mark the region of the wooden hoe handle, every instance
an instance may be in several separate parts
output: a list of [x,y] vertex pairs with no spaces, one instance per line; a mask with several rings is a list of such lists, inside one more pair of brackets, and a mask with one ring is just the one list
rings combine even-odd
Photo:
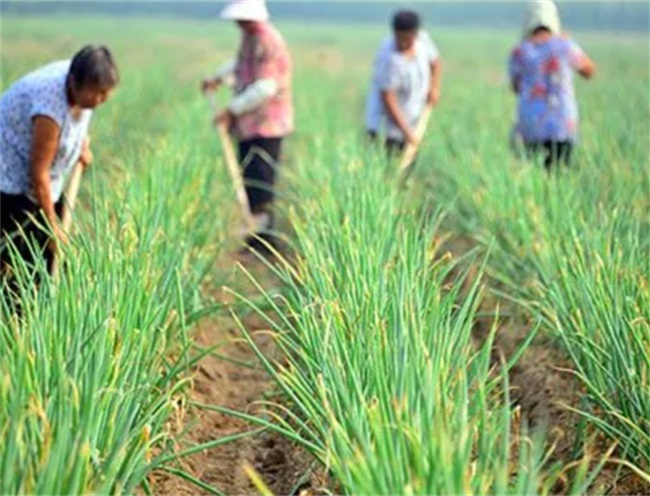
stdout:
[[[62,231],[66,234],[69,232],[72,221],[72,215],[78,195],[79,190],[84,167],[80,159],[75,165],[72,171],[70,179],[65,191],[64,198],[64,202],[61,223]],[[52,261],[51,274],[55,280],[58,280],[59,260],[61,253],[58,249]]]
[[404,173],[409,166],[414,160],[418,150],[418,147],[425,133],[432,113],[433,107],[432,105],[426,105],[421,115],[415,130],[415,135],[417,139],[417,144],[409,142],[406,147],[399,165],[399,172]]
[[[250,206],[239,166],[232,141],[229,131],[225,125],[219,123],[217,127],[219,135],[222,145],[226,163],[234,186],[238,201],[240,205],[244,219],[249,229],[253,232],[256,230],[255,222],[251,212]],[[217,111],[214,95],[210,92],[209,99],[213,115],[216,115]]]

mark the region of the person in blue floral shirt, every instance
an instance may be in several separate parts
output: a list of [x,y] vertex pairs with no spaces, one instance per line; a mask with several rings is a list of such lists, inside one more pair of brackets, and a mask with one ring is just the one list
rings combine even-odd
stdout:
[[515,132],[520,136],[529,155],[543,155],[544,165],[548,170],[557,163],[569,164],[573,148],[577,138],[578,112],[574,88],[573,71],[586,78],[592,77],[595,71],[595,64],[580,47],[566,34],[560,31],[560,22],[557,8],[551,0],[537,0],[529,4],[524,26],[524,37],[520,44],[513,49],[509,61],[509,74],[513,91],[518,95],[518,119]]

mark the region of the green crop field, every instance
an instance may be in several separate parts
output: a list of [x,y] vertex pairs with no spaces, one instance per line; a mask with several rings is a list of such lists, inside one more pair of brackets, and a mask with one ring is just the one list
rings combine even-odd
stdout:
[[[280,187],[282,227],[287,245],[282,258],[269,262],[238,256],[233,234],[240,219],[236,199],[199,81],[234,52],[239,35],[232,26],[217,22],[81,17],[6,17],[2,26],[2,89],[39,64],[68,57],[86,42],[105,42],[116,56],[123,80],[113,99],[95,114],[92,130],[95,160],[83,183],[65,268],[58,283],[45,281],[37,291],[24,282],[20,318],[3,305],[0,327],[0,494],[170,494],[180,487],[185,493],[286,492],[255,459],[256,438],[284,442],[286,482],[311,494],[646,494],[650,492],[650,280],[649,53],[645,35],[573,33],[599,67],[594,81],[576,83],[582,121],[580,141],[572,168],[549,177],[542,168],[514,157],[507,144],[516,104],[506,79],[505,63],[517,32],[437,29],[432,32],[444,60],[443,90],[408,186],[400,187],[395,167],[363,140],[363,109],[373,55],[386,30],[368,25],[280,24],[295,60],[294,91],[297,130],[287,142]],[[218,377],[227,365],[228,376],[266,375],[266,386],[241,402],[194,392],[203,367]],[[196,337],[220,333],[219,325],[238,329],[226,341]],[[205,422],[233,418],[230,430],[210,431]],[[220,470],[249,474],[239,486],[228,483]]]

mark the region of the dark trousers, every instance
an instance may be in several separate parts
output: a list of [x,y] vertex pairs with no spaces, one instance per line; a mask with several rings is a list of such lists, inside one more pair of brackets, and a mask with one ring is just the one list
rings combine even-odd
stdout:
[[[48,271],[52,270],[54,256],[48,245],[51,239],[50,235],[35,223],[32,217],[45,228],[46,222],[40,208],[26,196],[0,193],[0,269],[3,281],[7,284],[8,289],[15,290],[16,286],[15,278],[12,274],[12,269],[9,244],[9,240],[11,240],[21,259],[31,270],[41,258],[45,260]],[[64,202],[63,196],[55,205],[55,210],[59,218],[62,214]],[[39,283],[35,278],[34,282]]]
[[543,142],[530,142],[525,144],[526,152],[529,158],[540,155],[543,157],[543,162],[544,166],[547,170],[551,170],[555,166],[562,164],[569,167],[574,144],[570,141],[545,141]]
[[[405,147],[405,141],[392,138],[386,138],[384,142],[384,146],[387,156],[392,157],[404,151]],[[375,143],[377,140],[377,132],[368,130],[367,133],[368,138],[370,142]]]
[[[406,147],[405,141],[393,138],[389,138],[387,137],[384,142],[384,147],[387,157],[391,159],[403,153]],[[407,180],[414,168],[417,158],[417,154],[411,163],[407,167],[406,172],[403,177],[403,181]],[[368,138],[371,143],[376,143],[377,139],[377,132],[368,130],[367,133]]]
[[252,213],[270,212],[271,206],[274,199],[274,184],[276,179],[281,151],[282,138],[258,138],[244,140],[239,143],[239,157],[243,172],[246,192]]

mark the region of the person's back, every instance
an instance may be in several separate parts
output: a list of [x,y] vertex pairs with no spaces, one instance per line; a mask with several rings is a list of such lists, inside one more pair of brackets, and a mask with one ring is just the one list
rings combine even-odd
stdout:
[[519,129],[525,142],[564,141],[575,141],[577,133],[578,112],[574,89],[573,72],[581,67],[584,53],[571,39],[557,36],[553,36],[539,43],[529,39],[521,43],[512,53],[510,64],[511,76],[519,80]]
[[552,0],[535,0],[530,2],[524,19],[523,40],[511,53],[508,66],[512,88],[518,97],[518,120],[510,139],[515,143],[522,139],[529,157],[541,152],[544,156],[544,165],[548,168],[560,161],[568,165],[577,136],[578,112],[573,83],[573,71],[577,72],[586,78],[591,77],[595,70],[594,64],[578,45],[562,32],[558,9]]
[[247,139],[255,137],[285,137],[293,131],[294,125],[291,89],[292,61],[285,41],[281,34],[269,23],[260,23],[255,34],[244,34],[235,71],[236,84],[235,89],[236,94],[241,93],[253,83],[261,79],[272,79],[276,84],[276,91],[264,103],[254,110],[239,117],[236,126],[240,139]]

